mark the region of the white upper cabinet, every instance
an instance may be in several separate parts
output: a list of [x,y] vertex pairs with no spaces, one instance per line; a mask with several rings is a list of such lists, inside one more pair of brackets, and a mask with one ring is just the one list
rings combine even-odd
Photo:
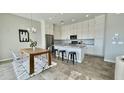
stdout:
[[105,15],[100,15],[102,16],[96,16],[95,19],[95,24],[104,24],[105,22]]
[[81,23],[77,23],[77,39],[82,39],[83,38],[82,34],[83,36],[83,22],[79,22]]
[[57,25],[56,26],[55,24],[53,33],[54,35],[54,39],[61,39],[61,27]]
[[65,30],[66,28],[66,33],[65,31],[66,35],[65,33],[65,39],[69,39],[70,37],[69,32],[70,34],[70,26],[66,26]]
[[66,27],[64,25],[61,30],[61,39],[65,39],[66,29]]
[[95,27],[95,34],[96,32],[95,37],[96,38],[104,38],[104,24],[96,24]]
[[105,15],[103,15],[95,17],[95,34],[96,32],[95,37],[96,38],[104,38],[104,34],[105,22]]
[[73,34],[76,35],[77,35],[78,25],[76,22],[73,26]]
[[73,28],[73,24],[69,25],[68,24],[70,31],[69,29],[70,35],[73,35],[73,31],[74,33]]
[[46,34],[50,34],[53,35],[53,24],[49,23],[46,22],[45,24],[45,28]]
[[103,15],[101,16],[99,16],[95,17],[95,47],[94,52],[95,50],[95,55],[104,56],[103,52],[104,48],[103,45],[104,47],[104,37],[105,23],[105,16]]
[[61,30],[62,34],[61,32],[62,38],[63,39],[69,39],[70,35],[77,35],[77,38],[80,39],[84,39],[99,38],[104,38],[104,27],[105,19],[105,15],[100,15],[102,16],[96,16],[95,18],[91,19],[81,22],[67,25],[62,26],[62,32]]
[[83,24],[83,30],[82,39],[87,39],[88,37],[88,21],[84,21]]
[[96,20],[93,19],[89,20],[89,24],[88,37],[91,38],[95,38],[95,21]]
[[72,34],[71,30],[71,26],[69,25],[64,25],[66,26],[62,26],[61,33],[61,39],[69,39],[71,32]]

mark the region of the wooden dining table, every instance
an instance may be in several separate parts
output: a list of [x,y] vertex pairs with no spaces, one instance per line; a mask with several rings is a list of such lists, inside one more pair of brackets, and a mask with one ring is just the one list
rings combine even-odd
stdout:
[[48,56],[47,55],[48,59],[48,65],[51,65],[51,52],[49,50],[40,48],[36,48],[34,51],[32,48],[22,48],[24,49],[20,49],[21,54],[26,53],[30,54],[29,55],[30,66],[29,64],[30,68],[29,67],[30,72],[29,70],[30,74],[29,72],[30,75],[34,73],[34,56],[42,55],[43,54],[47,54]]

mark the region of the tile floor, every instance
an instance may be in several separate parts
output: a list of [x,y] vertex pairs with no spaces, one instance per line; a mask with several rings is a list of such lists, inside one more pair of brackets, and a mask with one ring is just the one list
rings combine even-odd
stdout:
[[[32,80],[113,80],[114,78],[114,74],[115,64],[113,63],[104,62],[103,59],[104,58],[92,56],[85,56],[85,57],[84,61],[80,64],[81,63],[77,63],[74,65],[73,66],[72,62],[67,63],[66,61],[61,62],[63,61],[57,59],[53,59],[53,61],[57,63],[57,66],[55,66],[47,70],[46,70],[39,74],[29,79]],[[0,63],[0,80],[15,80],[16,78],[11,62],[8,62],[4,63]]]

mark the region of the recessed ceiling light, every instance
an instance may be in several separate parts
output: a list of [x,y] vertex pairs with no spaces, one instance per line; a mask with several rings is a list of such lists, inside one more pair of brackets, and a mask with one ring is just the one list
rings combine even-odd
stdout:
[[117,13],[115,14],[119,14],[121,13]]
[[63,13],[59,13],[62,15],[63,15]]
[[76,19],[72,19],[72,22],[76,21],[74,20]]
[[89,15],[84,16],[87,17],[89,17]]
[[50,20],[52,20],[51,16],[49,19]]

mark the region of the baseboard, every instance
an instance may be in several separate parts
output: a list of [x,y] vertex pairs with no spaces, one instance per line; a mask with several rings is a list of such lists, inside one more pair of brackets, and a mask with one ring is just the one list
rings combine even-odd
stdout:
[[[109,59],[104,59],[105,62],[117,63],[113,60]],[[84,54],[86,55],[90,55],[91,56],[104,58],[103,56],[96,55],[88,54]]]
[[105,62],[117,63],[113,60],[109,59],[104,59]]
[[5,59],[1,59],[0,62],[11,61],[13,59],[11,58],[7,58]]
[[96,57],[100,57],[103,58],[104,56],[97,55],[91,54],[86,54],[84,55],[88,55]]

